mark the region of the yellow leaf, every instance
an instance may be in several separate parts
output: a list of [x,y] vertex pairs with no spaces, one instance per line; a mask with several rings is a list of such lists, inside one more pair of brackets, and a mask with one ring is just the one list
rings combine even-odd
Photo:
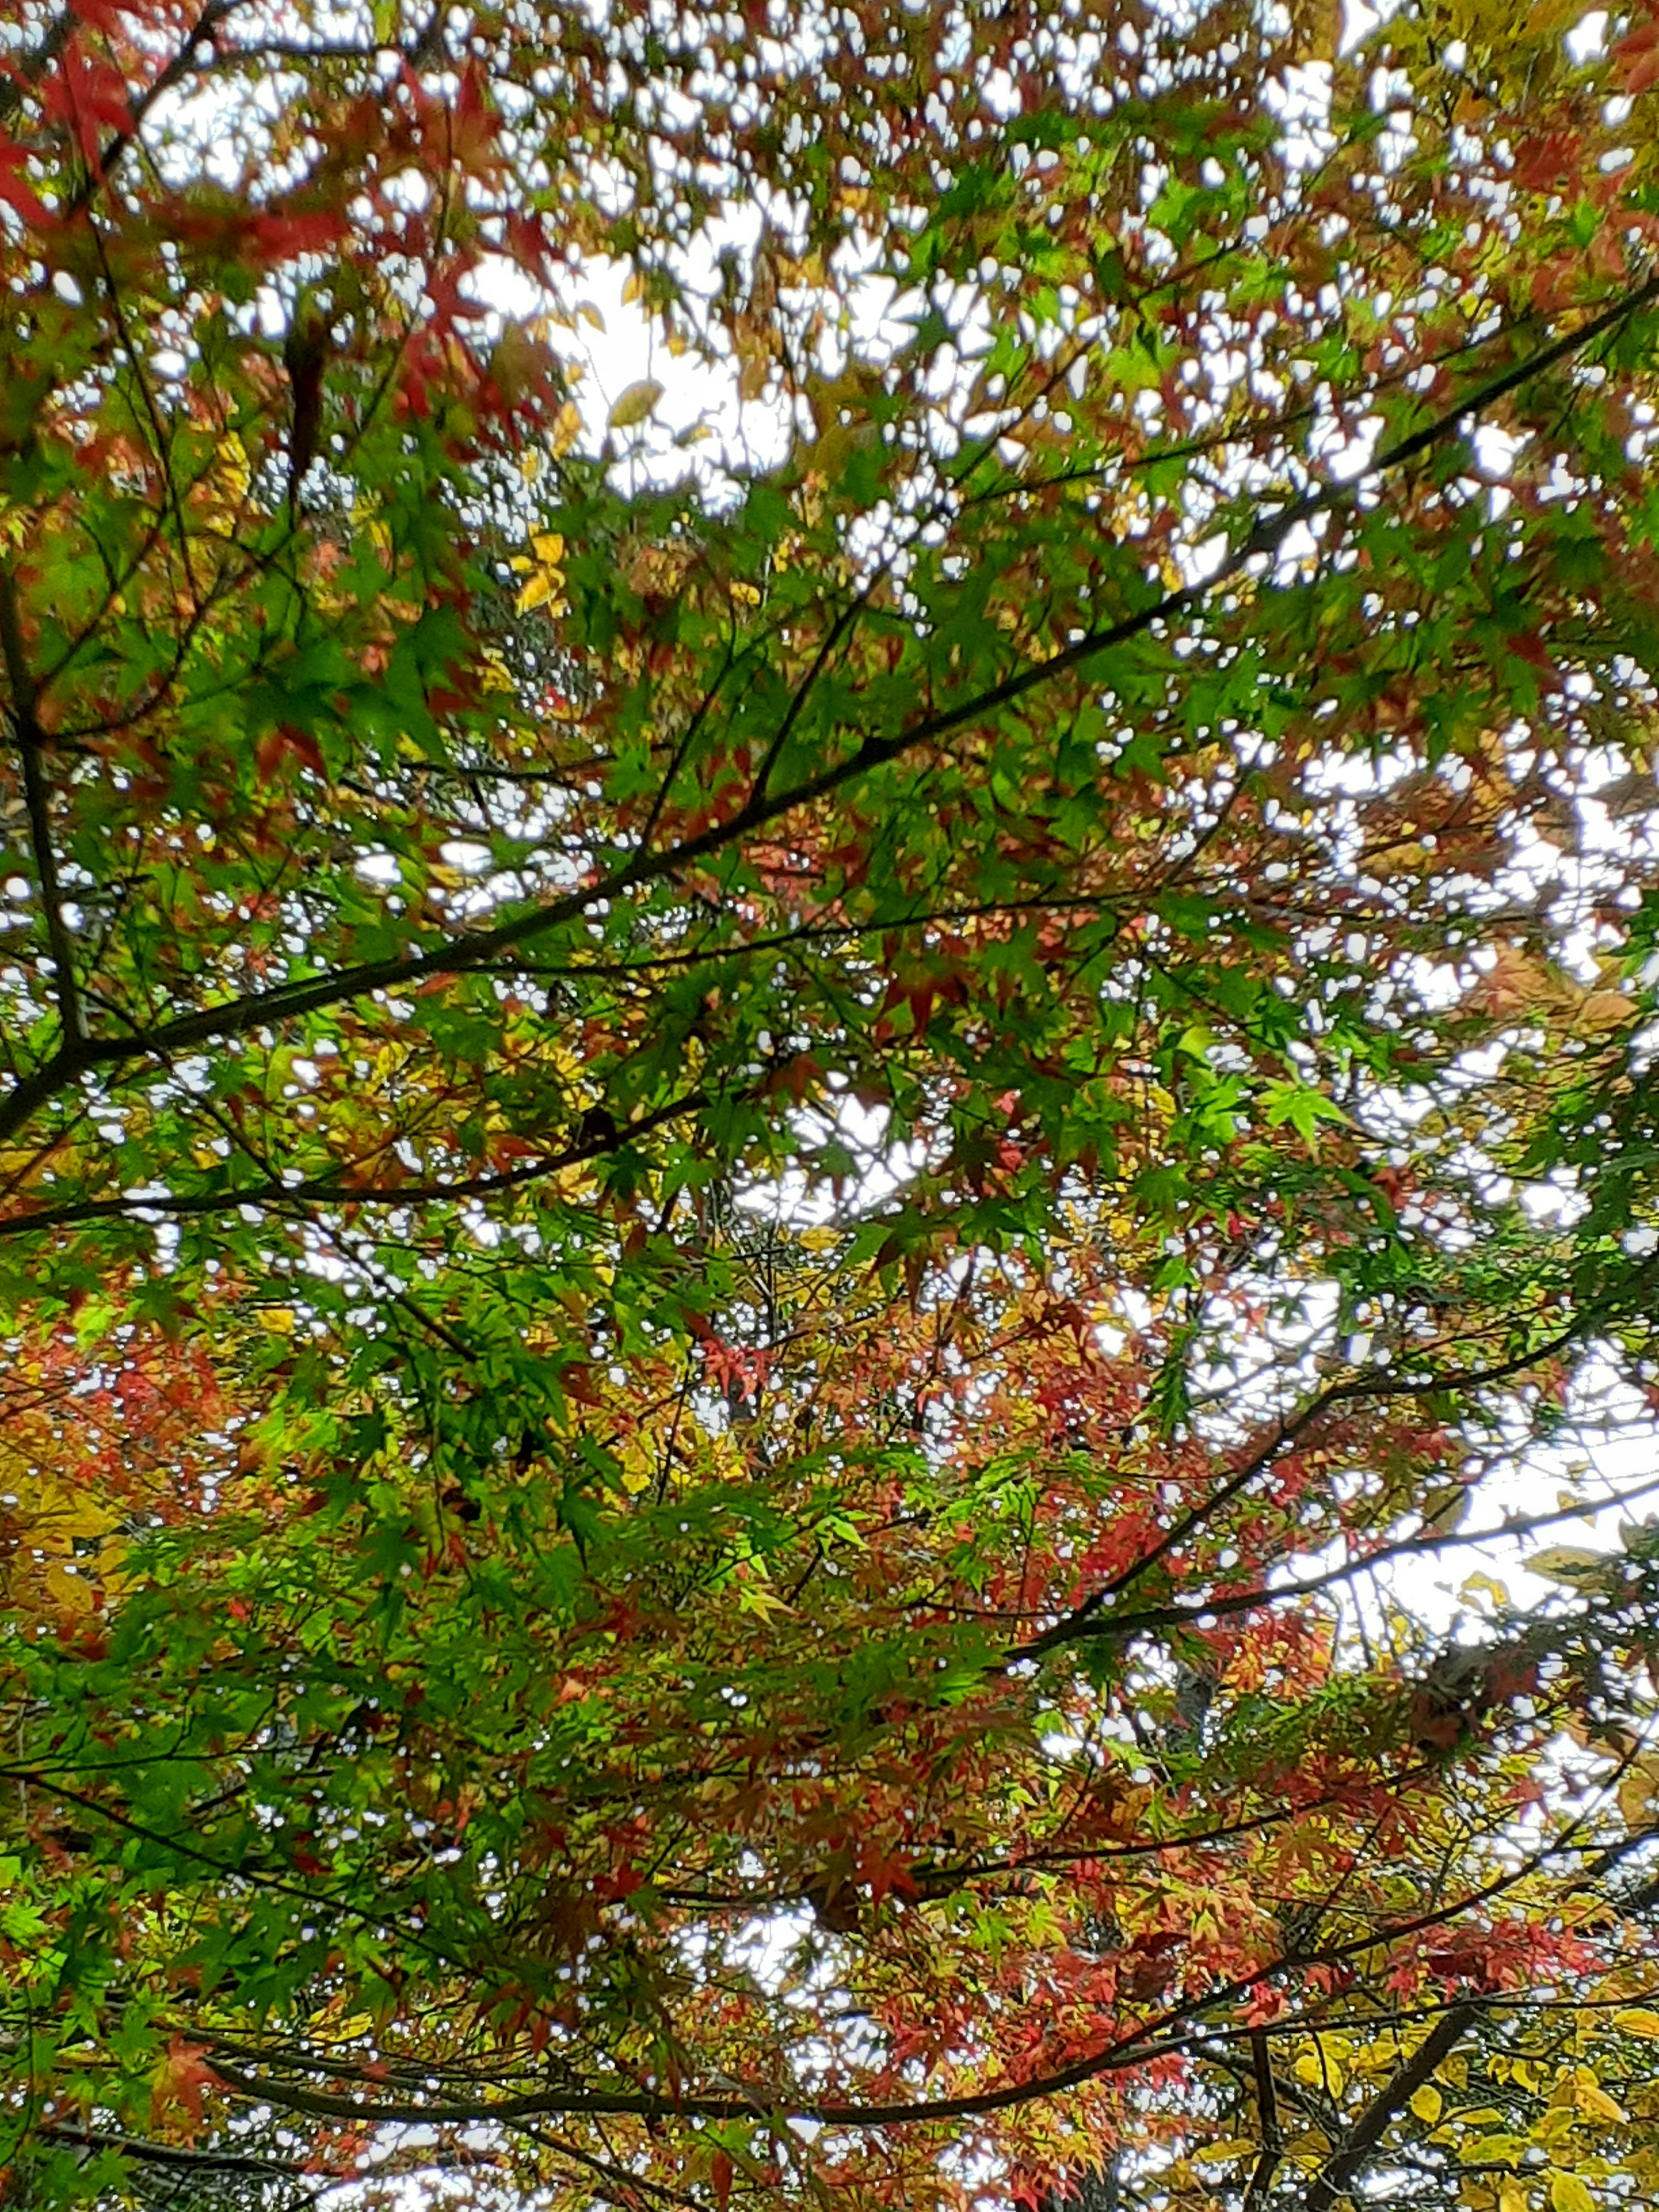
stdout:
[[1524,2186],[1517,2182],[1510,2181],[1504,2184],[1499,2191],[1498,2212],[1528,2212],[1529,2197]]
[[1410,2109],[1418,2118],[1431,2125],[1437,2121],[1443,2109],[1443,2100],[1438,2091],[1431,2084],[1425,2084],[1415,2091],[1410,2100]]
[[109,1540],[100,1546],[93,1564],[94,1580],[110,1595],[118,1595],[129,1586],[131,1579],[122,1571],[130,1547],[121,1540]]
[[270,1333],[279,1335],[293,1335],[295,1325],[295,1316],[292,1310],[287,1307],[272,1306],[261,1308],[258,1317],[261,1326]]
[[1643,2039],[1659,2040],[1659,2013],[1645,2008],[1629,2008],[1613,2015],[1612,2026],[1620,2033]]
[[558,589],[562,580],[556,570],[544,568],[534,571],[523,586],[517,598],[516,605],[518,612],[526,612],[551,599]]
[[1556,1546],[1526,1558],[1523,1564],[1534,1573],[1571,1584],[1580,1583],[1600,1574],[1609,1565],[1609,1554],[1571,1546]]
[[582,420],[580,411],[573,401],[567,399],[562,404],[555,422],[551,440],[552,450],[556,458],[562,457],[574,447],[581,434]]
[[1595,2198],[1585,2183],[1577,2175],[1556,2170],[1550,2175],[1548,2190],[1549,2202],[1553,2212],[1595,2212]]
[[94,1594],[90,1583],[82,1577],[72,1573],[61,1563],[54,1561],[46,1567],[43,1579],[49,1594],[67,1610],[76,1613],[91,1609]]
[[217,444],[216,456],[230,485],[233,495],[239,499],[245,495],[251,479],[246,453],[239,440],[227,439]]
[[1257,2147],[1249,2139],[1237,2138],[1207,2146],[1194,2154],[1193,2162],[1199,2165],[1218,2164],[1238,2160],[1252,2154]]
[[1472,1504],[1472,1492],[1461,1482],[1437,1487],[1425,1501],[1422,1510],[1425,1528],[1434,1533],[1446,1534],[1453,1533],[1467,1517]]
[[1577,2115],[1573,2106],[1552,2106],[1534,2124],[1530,2131],[1533,2140],[1547,2148],[1564,2135],[1570,2133],[1576,2124]]
[[623,304],[631,304],[641,297],[642,287],[638,271],[635,270],[630,272],[623,285],[621,295]]
[[1582,0],[1537,0],[1525,19],[1525,35],[1530,40],[1546,39],[1573,28],[1584,12]]
[[1659,1796],[1659,1759],[1649,1752],[1633,1759],[1618,1782],[1616,1795],[1622,1817],[1632,1829],[1644,1825],[1648,1808]]
[[76,1540],[96,1538],[117,1525],[121,1515],[88,1491],[55,1485],[44,1486],[36,1492],[34,1522],[31,1540],[35,1545],[50,1544],[59,1549],[72,1547]]
[[1327,2089],[1332,2097],[1340,2097],[1345,2085],[1345,2077],[1340,2065],[1327,2054],[1307,2052],[1295,2062],[1292,2070],[1296,2077],[1308,2086]]
[[765,1621],[781,1616],[791,1616],[792,1610],[787,1602],[771,1591],[750,1584],[743,1586],[738,1591],[738,1606],[740,1612],[756,1616]]
[[1628,2117],[1616,2101],[1596,2083],[1588,2082],[1581,2079],[1576,2083],[1575,2100],[1579,2109],[1587,2115],[1616,2124],[1623,2123]]
[[629,428],[644,422],[652,415],[665,388],[653,379],[644,379],[631,384],[620,395],[611,409],[607,419],[607,428],[611,430]]
[[592,301],[585,301],[579,303],[575,311],[578,318],[602,333],[605,331],[606,326],[601,313]]
[[1498,2163],[1518,2164],[1529,2147],[1525,2139],[1510,2133],[1499,2133],[1467,2140],[1462,2144],[1459,2154],[1461,2160],[1467,2164],[1489,2165]]
[[1478,1572],[1469,1576],[1461,1586],[1460,1595],[1471,1598],[1478,1595],[1488,1595],[1496,1606],[1507,1607],[1510,1601],[1507,1586],[1484,1573]]
[[538,561],[546,565],[556,565],[562,559],[566,544],[561,533],[554,532],[543,532],[532,536],[532,545]]

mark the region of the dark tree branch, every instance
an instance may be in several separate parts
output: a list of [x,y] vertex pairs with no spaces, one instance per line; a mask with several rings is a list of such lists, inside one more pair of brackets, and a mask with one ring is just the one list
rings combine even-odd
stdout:
[[14,577],[9,567],[0,565],[0,652],[11,697],[12,733],[21,756],[31,845],[39,877],[62,1035],[60,1054],[79,1048],[86,1036],[85,1017],[76,983],[73,949],[63,910],[64,902],[50,822],[50,794],[43,763],[45,738],[38,717],[38,692],[27,655]]
[[[665,2094],[623,2089],[554,2087],[500,2097],[429,2095],[427,2100],[360,2100],[249,2075],[216,2059],[213,2067],[223,2085],[239,2096],[319,2118],[350,2120],[360,2124],[471,2125],[578,2114],[720,2119],[787,2116],[837,2127],[867,2129],[977,2118],[1048,2099],[1082,2084],[1193,2048],[1204,2036],[1194,2016],[1218,2005],[1236,2002],[1273,1969],[1260,1969],[1190,1997],[1061,2069],[976,2093],[905,2103],[862,2105],[756,2087],[738,2093]],[[1544,1862],[1570,1846],[1560,1840],[1473,1891],[1419,1914],[1280,1965],[1336,1965],[1449,1923],[1513,1888]],[[1466,1999],[1450,2008],[1430,2038],[1447,2037],[1424,2071],[1406,2082],[1401,2104],[1433,2070],[1480,2006]],[[1360,2135],[1374,2114],[1379,2137],[1396,2106],[1382,2111],[1387,2090],[1360,2120],[1340,2155],[1358,2168],[1376,2138]],[[1405,2080],[1430,2046],[1426,2044],[1395,2081]]]
[[211,41],[220,24],[232,15],[241,0],[209,0],[163,68],[148,87],[131,102],[129,120],[104,143],[95,164],[89,164],[82,185],[64,209],[64,219],[68,222],[88,209],[98,192],[137,136],[154,103],[184,79],[192,67],[197,50],[204,41]]
[[[1011,1656],[1024,1659],[1066,1644],[1104,1636],[1121,1637],[1246,1613],[1262,1607],[1296,1603],[1342,1584],[1363,1571],[1407,1559],[1431,1557],[1446,1549],[1530,1535],[1568,1520],[1583,1518],[1584,1505],[1578,1503],[1535,1516],[1510,1516],[1498,1525],[1414,1538],[1384,1546],[1344,1562],[1324,1573],[1303,1581],[1206,1596],[1190,1601],[1145,1607],[1139,1611],[1066,1618],[1073,1625],[1062,1634],[1051,1631]],[[1492,1379],[1489,1372],[1462,1379],[1441,1376],[1417,1385],[1422,1390],[1462,1388]],[[1605,1503],[1622,1506],[1659,1489],[1659,1475]],[[1588,1315],[1574,1332],[1577,1338],[1591,1324]],[[1527,1358],[1547,1358],[1559,1345]]]
[[1061,650],[951,707],[942,708],[887,735],[869,735],[846,757],[780,793],[757,791],[737,813],[659,855],[641,851],[590,885],[485,929],[465,933],[425,951],[362,963],[197,1010],[132,1038],[94,1039],[58,1055],[14,1090],[0,1110],[0,1140],[11,1136],[36,1109],[88,1066],[161,1057],[344,1003],[375,990],[408,988],[428,978],[470,974],[580,919],[592,908],[671,878],[801,807],[811,805],[874,770],[979,722],[1204,603],[1259,561],[1269,561],[1295,530],[1318,515],[1353,507],[1364,484],[1394,471],[1459,434],[1467,422],[1619,326],[1659,297],[1659,279],[1650,279],[1609,309],[1483,384],[1442,415],[1378,454],[1364,478],[1334,483],[1260,519],[1210,577],[1161,595],[1130,615],[1088,632]]
[[1330,2212],[1337,2199],[1349,2192],[1392,2122],[1407,2106],[1417,2089],[1428,2082],[1480,2011],[1479,2004],[1470,2002],[1455,2005],[1443,2015],[1411,2058],[1381,2089],[1358,2118],[1342,2145],[1308,2189],[1304,2212]]
[[[1316,1395],[1298,1413],[1281,1419],[1270,1436],[1210,1498],[1176,1521],[1155,1546],[1040,1635],[1007,1654],[1002,1664],[1035,1658],[1085,1635],[1122,1632],[1133,1617],[1138,1626],[1146,1626],[1171,1609],[1151,1608],[1139,1616],[1117,1618],[1105,1613],[1115,1597],[1141,1577],[1249,1487],[1286,1449],[1303,1439],[1310,1427],[1338,1406],[1358,1401],[1418,1396],[1437,1390],[1477,1388],[1517,1376],[1565,1351],[1582,1338],[1595,1316],[1587,1310],[1565,1329],[1542,1343],[1485,1367],[1454,1375],[1436,1369],[1407,1376],[1382,1370],[1334,1382]],[[1366,1561],[1340,1571],[1353,1572]]]
[[171,1218],[198,1218],[249,1206],[278,1209],[315,1205],[392,1206],[457,1201],[520,1188],[562,1171],[618,1152],[639,1139],[709,1103],[706,1093],[687,1093],[634,1120],[580,1139],[562,1150],[510,1169],[447,1180],[416,1181],[383,1188],[359,1185],[333,1176],[288,1183],[274,1179],[210,1193],[86,1200],[0,1219],[0,1238],[98,1219],[158,1215]]
[[1246,2190],[1243,2212],[1257,2212],[1272,2183],[1281,2156],[1282,2142],[1269,2043],[1265,2033],[1256,2030],[1250,2038],[1261,2147]]
[[[264,2179],[302,2177],[316,2171],[300,2160],[280,2160],[228,2148],[194,2148],[94,2128],[81,2128],[48,2123],[39,2130],[43,2139],[70,2148],[98,2152],[112,2150],[123,2157],[145,2163],[161,2165],[198,2174],[240,2174]],[[343,2168],[339,2179],[356,2179],[356,2168]]]

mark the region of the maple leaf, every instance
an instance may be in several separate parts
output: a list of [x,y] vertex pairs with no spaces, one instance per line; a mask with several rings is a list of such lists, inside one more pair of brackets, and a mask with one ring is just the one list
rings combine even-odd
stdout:
[[[1656,1386],[1659,746],[1656,45],[1639,14],[1596,49],[1567,12],[1431,0],[1341,40],[1333,10],[866,9],[831,39],[799,8],[380,10],[351,30],[93,0],[0,45],[0,264],[13,305],[1,392],[0,1656],[8,2045],[32,2055],[13,2178],[116,2212],[208,2167],[279,2193],[295,2130],[323,2185],[375,2167],[405,2194],[482,2154],[503,2192],[571,2212],[593,2199],[1189,2212],[1320,2212],[1403,2186],[1429,2212],[1526,2212],[1652,2193],[1650,1881],[1659,1545],[1644,1514]],[[1628,1509],[1579,1547],[1593,1467]]]

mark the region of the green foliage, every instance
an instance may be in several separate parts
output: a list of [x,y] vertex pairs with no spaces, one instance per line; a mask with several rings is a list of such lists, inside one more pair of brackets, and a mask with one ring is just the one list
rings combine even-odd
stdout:
[[[294,2202],[329,2184],[587,2204],[1328,2206],[1358,2190],[1479,2212],[1572,2212],[1652,2192],[1654,1708],[1652,1528],[1562,1547],[1563,1523],[1619,1494],[1656,1402],[1655,864],[1656,25],[1421,0],[1343,52],[1323,6],[769,9],[289,8],[24,0],[0,31],[0,2156],[9,2203]],[[1527,1612],[1484,1567],[1449,1632],[1414,1602],[1456,1540],[1542,1533],[1555,1593]]]

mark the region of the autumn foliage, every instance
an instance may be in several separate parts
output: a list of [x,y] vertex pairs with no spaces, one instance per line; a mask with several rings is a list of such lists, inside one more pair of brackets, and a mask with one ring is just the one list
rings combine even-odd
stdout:
[[1643,2203],[1659,2187],[1658,1523],[1645,1517],[1659,1379],[1659,18],[1410,0],[1385,22],[1268,2],[653,6],[9,0],[0,24],[0,2191],[8,2204],[392,2201],[1247,2212],[1365,2202],[1545,2212]]

